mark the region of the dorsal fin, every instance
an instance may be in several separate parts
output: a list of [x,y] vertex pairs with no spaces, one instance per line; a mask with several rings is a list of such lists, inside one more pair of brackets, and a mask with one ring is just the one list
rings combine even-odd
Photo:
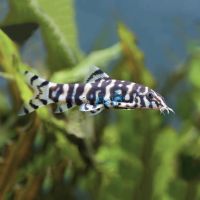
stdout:
[[108,74],[107,74],[97,67],[96,66],[92,66],[91,69],[91,70],[88,77],[85,82],[88,83],[93,83],[101,80],[102,79],[108,79],[110,78]]

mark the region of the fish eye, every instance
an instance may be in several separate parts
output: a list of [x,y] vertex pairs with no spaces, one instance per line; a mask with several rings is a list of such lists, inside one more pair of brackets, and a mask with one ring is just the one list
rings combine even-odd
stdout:
[[150,92],[147,94],[147,98],[150,100],[152,100],[154,96],[152,92]]

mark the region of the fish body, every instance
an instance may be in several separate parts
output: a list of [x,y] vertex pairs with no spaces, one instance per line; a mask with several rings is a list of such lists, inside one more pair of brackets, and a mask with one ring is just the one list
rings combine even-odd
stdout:
[[99,114],[102,110],[111,108],[122,109],[134,109],[138,108],[149,109],[156,109],[162,112],[167,111],[168,113],[174,111],[167,106],[162,96],[153,90],[146,86],[137,83],[121,80],[117,80],[113,79],[100,69],[95,67],[87,79],[85,83],[65,84],[61,84],[50,82],[30,72],[26,71],[25,76],[29,85],[32,87],[35,92],[33,97],[28,104],[24,106],[20,114],[20,115],[24,115],[30,113],[43,106],[49,104],[56,103],[57,107],[54,113],[60,113],[66,111],[75,106],[80,106],[80,111],[87,112],[94,114]]

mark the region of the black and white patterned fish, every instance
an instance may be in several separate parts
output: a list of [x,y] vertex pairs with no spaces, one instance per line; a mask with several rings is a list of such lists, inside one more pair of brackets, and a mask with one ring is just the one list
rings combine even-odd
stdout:
[[57,108],[54,113],[60,113],[66,111],[71,108],[75,106],[80,106],[80,111],[87,112],[93,114],[99,114],[102,110],[111,108],[124,109],[134,109],[138,108],[147,109],[154,109],[159,110],[162,114],[165,110],[168,114],[170,111],[174,112],[171,108],[167,106],[162,96],[153,90],[143,85],[127,81],[113,79],[100,69],[94,66],[94,69],[87,79],[85,83],[65,84],[61,84],[50,82],[30,72],[26,71],[25,74],[28,83],[33,89],[35,93],[33,98],[29,102],[28,104],[23,107],[22,112],[18,115],[24,115],[30,113],[43,106],[48,104],[57,103]]

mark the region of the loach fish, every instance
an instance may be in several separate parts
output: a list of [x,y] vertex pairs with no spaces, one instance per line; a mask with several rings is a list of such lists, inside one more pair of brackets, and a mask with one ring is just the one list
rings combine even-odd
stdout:
[[146,86],[132,82],[121,80],[117,80],[113,79],[99,68],[95,67],[94,68],[87,79],[86,79],[85,83],[65,84],[61,84],[50,82],[28,71],[24,73],[28,83],[34,90],[34,95],[32,99],[22,109],[19,115],[24,115],[32,112],[41,107],[49,104],[56,103],[57,107],[54,113],[61,113],[70,109],[75,106],[80,106],[80,111],[87,112],[93,115],[97,114],[106,109],[112,108],[121,109],[137,109],[135,108],[160,110],[161,113],[168,112],[174,112],[171,108],[167,106],[165,102],[163,97],[159,94]]

